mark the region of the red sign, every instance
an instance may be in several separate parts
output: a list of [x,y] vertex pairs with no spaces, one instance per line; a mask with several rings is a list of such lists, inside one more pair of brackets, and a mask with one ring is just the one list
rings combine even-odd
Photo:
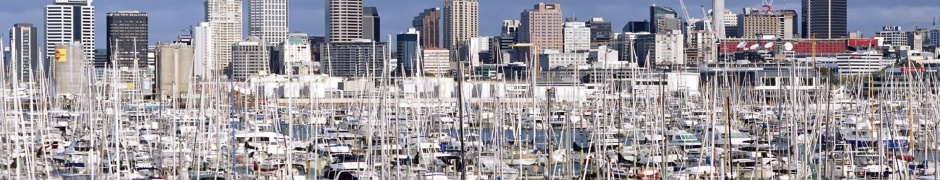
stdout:
[[903,67],[899,70],[901,70],[901,72],[926,72],[926,68],[909,68]]

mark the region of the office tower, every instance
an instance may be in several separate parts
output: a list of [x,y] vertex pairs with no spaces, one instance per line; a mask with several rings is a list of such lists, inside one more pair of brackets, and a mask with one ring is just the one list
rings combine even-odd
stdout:
[[119,11],[117,12],[111,12],[107,14],[107,40],[106,44],[108,56],[111,60],[110,64],[115,68],[126,67],[131,69],[135,68],[146,68],[148,64],[147,58],[149,37],[148,34],[148,14],[137,11]]
[[586,23],[582,22],[565,22],[563,32],[564,30],[564,52],[568,53],[579,52],[587,52],[591,47],[591,38],[592,32],[590,28],[586,27]]
[[443,47],[450,50],[457,50],[458,47],[473,37],[477,37],[479,33],[478,25],[479,21],[478,12],[478,0],[444,0],[443,17],[444,21],[443,28],[443,36],[444,38]]
[[441,48],[430,48],[422,50],[422,54],[421,67],[418,72],[422,74],[427,75],[441,76],[447,74],[450,70],[450,59],[451,55],[449,50]]
[[94,68],[99,69],[108,67],[109,62],[110,58],[108,57],[108,53],[107,49],[101,48],[99,49],[95,49],[95,53],[93,65],[94,65]]
[[275,61],[278,63],[271,64],[271,69],[273,73],[287,75],[296,75],[309,74],[309,68],[312,64],[309,37],[306,33],[290,33],[285,41],[278,46],[278,51],[280,53]]
[[[40,72],[45,72],[43,66],[47,66],[50,64],[40,64],[41,59],[39,47],[38,34],[37,28],[31,24],[25,23],[17,23],[11,28],[9,32],[10,52],[9,73],[16,76],[10,77],[15,79],[19,82],[31,82],[36,78]],[[4,46],[0,45],[0,49]]]
[[180,98],[184,98],[190,87],[193,77],[194,50],[193,46],[182,43],[166,43],[164,44],[159,44],[156,49],[156,55],[157,59],[156,68],[156,78],[157,94],[160,99],[170,99],[174,102],[179,102]]
[[932,29],[934,30],[930,30],[926,38],[925,36],[926,41],[926,45],[931,46],[940,46],[940,29]]
[[193,36],[194,58],[194,64],[193,66],[194,76],[203,78],[204,79],[212,79],[214,70],[217,67],[215,59],[215,50],[216,46],[213,32],[215,32],[209,22],[202,22],[192,28]]
[[519,30],[519,43],[531,43],[538,51],[533,53],[530,47],[528,54],[531,55],[539,52],[543,50],[555,50],[559,51],[563,50],[563,14],[560,4],[548,4],[540,3],[535,5],[533,9],[528,9],[521,13],[521,22]]
[[646,21],[630,21],[624,26],[623,31],[625,33],[629,32],[630,33],[651,32],[650,27],[650,22]]
[[722,16],[724,22],[722,26],[715,26],[711,27],[714,29],[718,29],[715,27],[723,27],[724,32],[721,32],[725,34],[724,35],[723,37],[730,38],[737,37],[738,33],[738,15],[734,13],[730,10],[725,10],[725,11]]
[[420,43],[421,47],[441,47],[440,43],[441,39],[441,19],[441,8],[427,8],[422,13],[415,17],[412,22],[412,26],[419,31],[421,35],[420,39],[421,39]]
[[387,42],[376,42],[364,39],[346,42],[331,42],[327,43],[321,53],[321,68],[325,74],[338,77],[381,77],[386,70],[386,65],[385,58],[388,47]]
[[263,40],[273,44],[279,43],[285,40],[287,37],[289,21],[288,4],[288,0],[249,0],[249,35],[258,37]]
[[392,74],[400,74],[403,76],[410,76],[414,75],[417,71],[420,64],[418,59],[420,55],[419,52],[420,52],[419,42],[424,42],[420,38],[422,37],[421,33],[415,28],[409,28],[408,32],[401,33],[396,36],[396,57],[398,60],[398,70]]
[[242,1],[238,0],[207,0],[205,4],[206,10],[206,22],[208,22],[211,30],[212,48],[213,55],[211,61],[212,69],[208,69],[212,76],[222,73],[227,68],[232,60],[232,49],[233,45],[242,40]]
[[326,0],[326,34],[326,42],[347,42],[363,38],[363,5],[362,0]]
[[[67,44],[71,42],[79,42],[84,48],[82,52],[84,58],[89,60],[94,58],[95,39],[95,8],[92,4],[92,0],[55,0],[54,3],[45,7],[45,43],[46,53],[44,58],[53,57],[55,50],[55,46],[61,44]],[[51,61],[46,60],[44,65]]]
[[508,35],[515,38],[518,34],[518,30],[520,26],[521,22],[518,20],[503,20],[503,23],[501,27],[501,35]]
[[900,26],[884,26],[881,31],[877,32],[874,37],[883,39],[883,45],[888,46],[898,47],[903,46],[908,46],[908,37],[907,32],[902,30]]
[[271,57],[270,54],[270,50],[267,43],[259,38],[258,37],[250,36],[245,40],[237,43],[232,46],[232,53],[233,59],[231,63],[231,78],[237,81],[244,81],[253,75],[266,74],[270,72],[269,61]]
[[363,37],[361,38],[367,39],[371,39],[380,43],[382,34],[381,35],[380,17],[378,11],[376,7],[367,6],[363,7],[362,16],[362,29]]
[[844,38],[848,37],[848,32],[847,28],[848,16],[847,12],[848,0],[802,0],[801,23],[803,38],[819,38],[823,39],[840,38]]
[[637,35],[635,50],[637,57],[637,62],[640,67],[655,67],[661,65],[678,65],[685,64],[684,41],[684,37],[681,30],[674,30],[670,32],[662,32],[654,34]]
[[71,42],[73,43],[58,44],[53,47],[52,66],[52,78],[55,84],[54,91],[56,95],[75,94],[83,94],[82,85],[88,85],[85,70],[86,61],[84,53],[85,49],[82,43],[78,42]]
[[[611,39],[611,22],[606,21],[602,18],[592,18],[590,21],[586,22],[586,26],[590,28],[590,34],[591,43],[608,43]],[[592,47],[596,47],[596,45],[592,45]]]
[[796,12],[792,10],[764,10],[745,8],[744,10],[744,14],[739,15],[738,21],[738,37],[754,37],[760,35],[773,35],[777,38],[789,39],[793,39],[796,32]]
[[668,33],[672,30],[682,30],[682,22],[679,18],[675,10],[669,7],[657,6],[655,4],[650,7],[650,32],[653,33],[664,32]]
[[916,30],[906,33],[908,42],[907,41],[908,46],[910,46],[912,50],[917,51],[923,51],[928,39],[927,38],[928,33],[929,35],[929,30],[925,29],[917,29],[918,30]]
[[326,43],[326,39],[325,36],[309,36],[309,41],[308,41],[311,45],[311,60],[315,62],[320,62],[321,53],[321,49],[324,45]]

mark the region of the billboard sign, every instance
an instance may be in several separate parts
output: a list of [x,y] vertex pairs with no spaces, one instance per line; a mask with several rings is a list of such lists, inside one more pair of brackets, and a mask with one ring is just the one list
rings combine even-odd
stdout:
[[64,48],[56,48],[55,51],[54,61],[57,63],[63,63],[67,61],[67,50]]

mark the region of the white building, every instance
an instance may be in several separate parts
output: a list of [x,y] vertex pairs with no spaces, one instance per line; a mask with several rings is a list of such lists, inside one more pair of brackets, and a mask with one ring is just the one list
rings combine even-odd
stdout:
[[272,70],[279,74],[291,75],[302,74],[309,74],[309,66],[312,65],[310,44],[307,33],[290,33],[287,37],[286,41],[280,44],[279,48],[281,53],[278,61],[280,62],[276,68],[272,67]]
[[606,64],[619,62],[619,52],[616,50],[608,48],[608,46],[602,45],[595,48],[591,49],[589,53],[589,59],[588,57],[590,63],[599,64]]
[[288,0],[249,0],[249,35],[258,37],[261,39],[273,44],[281,42],[287,39],[289,18],[288,13]]
[[541,70],[544,71],[559,67],[573,66],[577,67],[579,66],[583,66],[588,64],[588,60],[589,52],[577,52],[563,53],[553,50],[545,50],[544,53],[539,55],[539,65]]
[[467,44],[467,48],[465,53],[464,51],[464,56],[462,60],[469,60],[471,66],[475,67],[482,65],[480,54],[481,52],[490,51],[490,37],[472,37]]
[[213,57],[218,61],[214,63],[213,72],[218,72],[227,67],[232,60],[232,46],[241,40],[242,36],[242,1],[238,0],[207,0],[205,4],[206,6],[206,22],[210,23],[214,48],[212,49],[214,53]]
[[638,64],[643,67],[649,67],[657,65],[676,65],[685,64],[685,58],[684,37],[681,31],[677,30],[672,30],[674,31],[652,34],[638,36],[636,49],[638,61]]
[[159,98],[177,99],[185,96],[190,88],[191,83],[193,79],[192,73],[194,52],[193,46],[180,43],[175,43],[171,44],[161,44],[156,48],[158,61],[156,69],[157,75],[155,76],[157,81],[156,85],[158,90]]
[[908,46],[908,39],[907,32],[901,30],[900,26],[884,26],[882,31],[876,32],[874,38],[881,38],[884,45],[886,46],[899,47],[904,46]]
[[895,59],[883,57],[882,54],[874,51],[867,51],[865,52],[860,52],[841,55],[837,55],[834,65],[837,66],[839,75],[843,76],[862,75],[876,72],[895,63]]
[[591,42],[591,33],[590,28],[586,26],[585,22],[565,22],[563,30],[564,41],[564,46],[563,48],[565,53],[584,52],[590,50]]
[[78,39],[83,48],[83,54],[85,59],[94,59],[95,37],[95,7],[91,5],[93,0],[55,0],[53,4],[45,6],[45,31],[46,57],[52,57],[55,52],[55,46],[61,44],[68,44]]
[[194,66],[193,68],[194,72],[194,76],[201,77],[204,79],[211,79],[214,75],[212,70],[216,68],[215,54],[215,48],[214,31],[210,23],[206,22],[202,22],[193,28]]
[[421,72],[425,74],[432,74],[440,76],[448,73],[450,69],[450,51],[446,49],[440,48],[427,48],[422,50],[421,68]]

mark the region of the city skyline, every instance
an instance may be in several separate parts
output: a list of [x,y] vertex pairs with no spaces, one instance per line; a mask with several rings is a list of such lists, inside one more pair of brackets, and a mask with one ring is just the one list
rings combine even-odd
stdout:
[[[166,0],[164,1],[95,1],[97,19],[104,19],[107,12],[126,10],[135,10],[148,13],[151,17],[151,44],[175,40],[177,35],[184,34],[186,30],[204,20],[203,0]],[[916,26],[924,28],[933,27],[930,12],[940,11],[940,5],[931,0],[913,0],[888,3],[874,0],[858,0],[849,2],[849,19],[848,28],[850,32],[861,31],[869,38],[883,26],[899,26],[906,30],[912,29]],[[582,20],[588,20],[593,17],[603,17],[606,21],[610,21],[615,32],[622,28],[627,22],[648,19],[648,7],[654,3],[660,6],[668,6],[680,11],[677,1],[638,0],[633,3],[618,3],[614,0],[601,0],[588,4],[565,0],[559,1],[543,1],[547,3],[561,3],[566,17],[576,16]],[[441,7],[441,1],[408,0],[422,4],[366,0],[363,5],[377,7],[382,13],[384,34],[395,34],[407,31],[413,17],[427,8]],[[487,0],[480,0],[480,36],[498,36],[502,20],[518,19],[518,14],[541,1],[529,0],[502,2]],[[324,35],[324,3],[320,1],[289,1],[290,17],[305,20],[289,21],[289,32],[303,32],[312,35]],[[1,0],[7,5],[0,8],[0,25],[10,27],[16,23],[32,23],[42,29],[44,5],[51,4],[51,0],[20,1],[14,0]],[[727,9],[739,14],[742,7],[760,7],[760,0],[751,2],[730,1],[725,4]],[[688,10],[693,18],[701,18],[701,6],[710,9],[710,2],[687,1]],[[778,1],[774,4],[774,9],[790,9],[800,11],[800,0]],[[97,31],[96,37],[105,37],[105,31]],[[98,21],[96,27],[105,27],[104,21]],[[96,48],[104,48],[104,43],[96,43]],[[248,29],[243,27],[243,34],[248,34]],[[246,25],[249,16],[243,16]],[[247,8],[245,3],[243,12],[247,13]],[[864,22],[858,19],[871,19]],[[631,11],[622,11],[624,7]]]

